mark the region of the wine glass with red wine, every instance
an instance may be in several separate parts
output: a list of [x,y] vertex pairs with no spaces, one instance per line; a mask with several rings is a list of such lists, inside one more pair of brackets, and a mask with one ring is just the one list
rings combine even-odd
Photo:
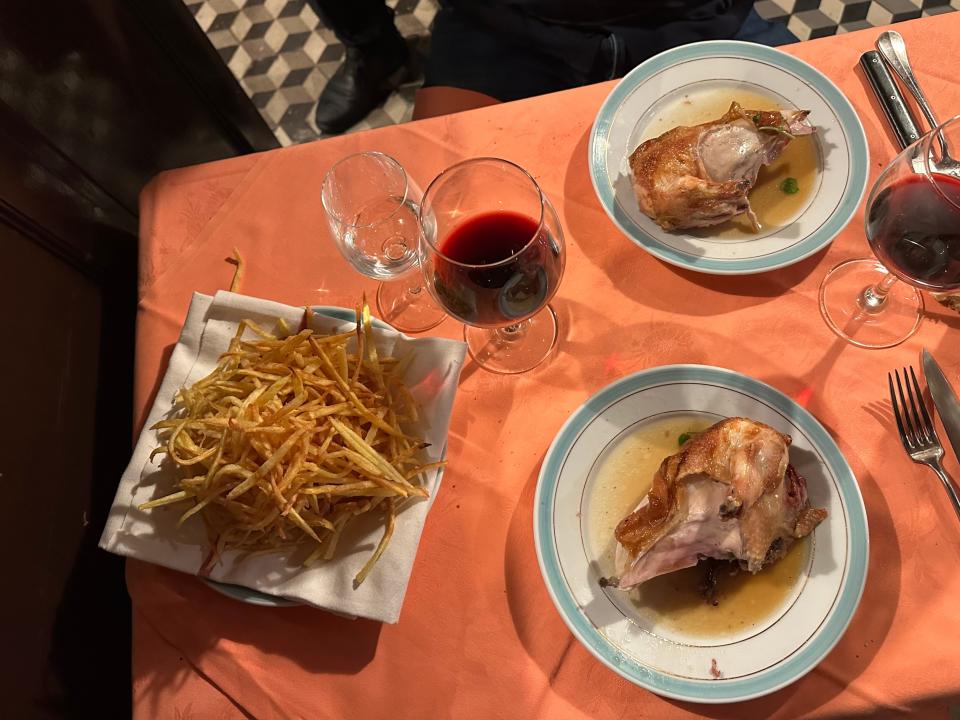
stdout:
[[564,239],[557,214],[532,176],[516,164],[497,158],[476,158],[456,164],[436,177],[425,192],[419,214],[423,232],[419,261],[430,292],[447,313],[465,323],[464,337],[471,355],[481,366],[492,372],[508,374],[526,372],[539,364],[550,354],[558,338],[557,316],[548,304],[561,282],[565,261]]
[[924,306],[920,290],[947,291],[960,288],[960,176],[946,149],[960,149],[960,116],[956,116],[903,150],[883,171],[873,187],[866,206],[865,223],[867,237],[876,258],[849,260],[833,268],[825,277],[820,288],[820,308],[825,320],[836,334],[855,345],[867,348],[883,348],[895,346],[910,337],[918,328]]
[[439,324],[446,316],[423,288],[421,276],[417,268],[420,231],[418,215],[421,192],[399,163],[389,155],[377,152],[363,152],[340,159],[328,172],[323,182],[321,196],[333,239],[344,258],[360,273],[380,281],[376,297],[379,317],[401,332],[422,332]]

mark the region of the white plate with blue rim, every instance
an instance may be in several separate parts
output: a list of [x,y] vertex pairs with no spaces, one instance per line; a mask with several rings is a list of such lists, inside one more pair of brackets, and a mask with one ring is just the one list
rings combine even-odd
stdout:
[[[233,599],[249,604],[264,607],[289,607],[301,605],[301,602],[284,597],[267,594],[244,586],[220,582],[207,578],[201,578],[209,587],[222,594]],[[356,310],[333,306],[312,306],[313,312],[347,322],[356,321]],[[392,330],[389,326],[377,318],[372,318],[372,324],[377,328],[383,330]]]
[[[864,129],[851,103],[830,79],[803,61],[768,46],[736,41],[707,41],[671,49],[647,60],[625,76],[604,101],[592,129],[589,145],[589,167],[594,188],[605,211],[628,238],[661,260],[684,268],[712,274],[750,274],[774,270],[798,262],[828,245],[852,219],[866,190],[869,168],[869,151]],[[642,142],[680,124],[694,125],[719,116],[735,98],[746,107],[758,100],[768,107],[751,109],[806,109],[817,132],[807,141],[811,163],[797,197],[790,197],[759,232],[743,231],[730,223],[712,228],[666,231],[641,212],[631,184],[628,157]]]
[[[598,660],[628,680],[661,696],[701,703],[736,702],[769,694],[795,681],[814,668],[838,642],[853,617],[865,586],[869,550],[867,519],[857,480],[833,439],[811,414],[774,388],[731,370],[699,365],[674,365],[649,369],[621,379],[596,393],[567,420],[549,449],[539,475],[534,508],[534,536],[541,572],[552,600],[572,633]],[[806,479],[811,506],[827,508],[828,516],[813,532],[791,584],[774,605],[742,627],[716,632],[669,622],[669,614],[650,614],[632,593],[603,585],[606,561],[595,540],[597,523],[605,522],[595,508],[604,501],[596,492],[601,485],[603,462],[635,433],[668,417],[694,415],[711,422],[733,416],[751,417],[791,436],[790,461]],[[620,508],[624,516],[634,508]]]

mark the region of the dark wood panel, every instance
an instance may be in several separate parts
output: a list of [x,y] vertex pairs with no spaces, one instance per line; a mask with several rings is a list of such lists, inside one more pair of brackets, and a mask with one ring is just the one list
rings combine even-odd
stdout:
[[9,324],[0,358],[0,481],[4,482],[5,520],[0,525],[0,542],[7,551],[8,590],[0,594],[0,631],[11,651],[0,677],[1,717],[129,717],[130,708],[130,607],[123,576],[123,560],[96,547],[119,479],[130,453],[137,253],[137,200],[141,187],[160,170],[273,147],[278,144],[180,0],[46,0],[42,2],[0,2],[0,214],[0,300]]
[[139,190],[156,171],[276,147],[277,141],[179,0],[140,0],[134,2],[83,0],[48,0],[44,2],[0,2],[0,99],[126,209],[135,215]]
[[[83,624],[64,632],[57,618],[65,607],[73,569],[87,537],[96,533],[93,503],[96,405],[102,295],[99,286],[20,234],[0,224],[0,267],[4,268],[4,283],[0,284],[0,306],[6,308],[4,353],[0,353],[0,377],[4,378],[2,436],[0,460],[4,490],[4,522],[0,524],[0,546],[7,548],[3,570],[12,583],[1,599],[3,617],[16,622],[4,622],[5,642],[16,654],[16,664],[7,663],[0,677],[0,696],[4,697],[5,717],[25,718],[46,713],[66,704],[71,677],[85,677],[82,667],[58,668],[51,658],[83,637]],[[87,621],[109,632],[113,619],[103,614],[105,609],[116,615],[115,590],[97,583],[116,584],[116,574],[89,573],[87,598],[79,598],[74,587],[69,601],[86,607]],[[122,666],[125,650],[104,637],[102,649],[112,647]],[[128,444],[128,436],[117,438],[118,447]],[[94,645],[84,649],[89,662]]]

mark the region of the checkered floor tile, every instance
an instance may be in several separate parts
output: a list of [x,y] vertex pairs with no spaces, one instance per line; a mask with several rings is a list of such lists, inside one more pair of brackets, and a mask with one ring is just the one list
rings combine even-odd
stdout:
[[792,33],[802,40],[806,40],[885,25],[901,21],[960,9],[960,0],[757,0],[756,7],[759,14],[766,19],[785,22]]
[[[313,115],[321,91],[342,60],[345,49],[330,30],[324,26],[307,0],[184,0],[199,25],[282,144],[287,145],[315,139],[321,135],[314,124]],[[436,0],[386,0],[395,10],[397,27],[412,49],[411,74],[406,82],[352,131],[408,121],[412,114],[414,93],[422,80],[422,61],[429,46],[429,30],[438,7]]]
[[[198,23],[283,146],[319,138],[313,119],[315,105],[325,84],[341,62],[345,49],[330,29],[324,26],[307,0],[183,0]],[[783,22],[802,41],[960,9],[960,0],[757,0],[757,12],[766,19]],[[411,71],[407,80],[352,131],[405,122],[412,116],[414,94],[422,81],[422,62],[429,48],[430,29],[438,8],[437,0],[385,0],[396,11],[395,24],[412,49]]]

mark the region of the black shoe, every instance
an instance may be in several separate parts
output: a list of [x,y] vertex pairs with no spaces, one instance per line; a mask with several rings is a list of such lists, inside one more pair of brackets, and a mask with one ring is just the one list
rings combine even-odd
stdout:
[[365,48],[347,47],[345,60],[330,79],[320,96],[315,117],[317,128],[324,133],[341,133],[361,120],[384,100],[393,89],[392,78],[407,63],[409,52],[403,40],[398,36],[395,42],[391,42],[388,48]]

